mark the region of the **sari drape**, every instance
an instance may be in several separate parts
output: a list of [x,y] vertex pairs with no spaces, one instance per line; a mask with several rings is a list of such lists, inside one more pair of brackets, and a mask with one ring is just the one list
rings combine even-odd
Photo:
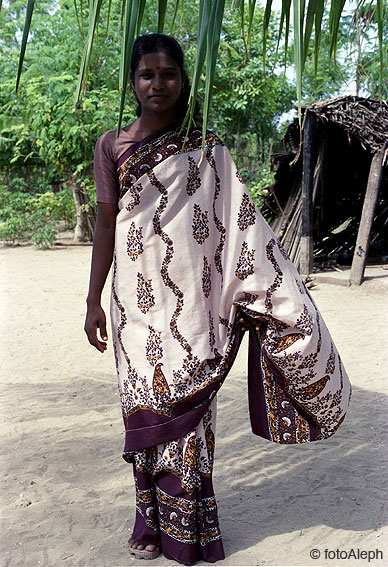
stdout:
[[117,220],[111,309],[114,349],[125,429],[124,459],[133,463],[137,489],[137,512],[134,534],[144,544],[158,542],[166,556],[189,564],[200,558],[213,562],[224,557],[211,480],[215,440],[215,397],[234,360],[243,334],[239,320],[242,315],[260,327],[259,331],[250,329],[248,376],[250,418],[253,432],[274,442],[289,444],[323,439],[333,434],[343,420],[350,397],[350,384],[335,346],[312,298],[284,250],[256,208],[225,145],[212,132],[206,135],[204,155],[201,160],[202,132],[192,128],[187,136],[177,127],[124,154],[119,163],[120,200]]

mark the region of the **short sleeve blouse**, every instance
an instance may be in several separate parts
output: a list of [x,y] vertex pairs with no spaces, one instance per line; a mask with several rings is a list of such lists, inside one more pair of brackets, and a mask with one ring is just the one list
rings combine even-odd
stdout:
[[119,184],[117,170],[119,158],[136,142],[127,132],[128,126],[121,130],[117,138],[115,129],[105,132],[97,141],[94,154],[94,170],[97,202],[118,204],[119,198]]

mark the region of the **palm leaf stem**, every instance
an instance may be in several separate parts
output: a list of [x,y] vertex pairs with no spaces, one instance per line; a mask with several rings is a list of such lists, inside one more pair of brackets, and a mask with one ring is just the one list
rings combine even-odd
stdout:
[[20,53],[19,57],[19,61],[17,74],[16,87],[16,93],[18,90],[23,65],[24,57],[28,39],[31,23],[32,16],[34,8],[34,4],[35,0],[28,0],[27,6],[24,26]]

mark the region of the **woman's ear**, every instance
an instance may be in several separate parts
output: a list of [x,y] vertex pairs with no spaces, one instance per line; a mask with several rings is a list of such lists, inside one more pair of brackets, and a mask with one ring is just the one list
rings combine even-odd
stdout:
[[130,77],[130,83],[132,90],[135,90],[135,86],[134,81],[132,77]]

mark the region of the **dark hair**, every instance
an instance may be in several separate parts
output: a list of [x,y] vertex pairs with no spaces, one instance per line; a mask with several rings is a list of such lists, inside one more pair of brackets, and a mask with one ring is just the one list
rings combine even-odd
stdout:
[[[182,90],[176,104],[176,112],[178,120],[183,120],[187,112],[190,89],[190,81],[184,66],[184,56],[182,48],[176,39],[171,36],[159,33],[143,34],[137,38],[134,43],[133,48],[130,67],[130,75],[132,80],[134,80],[134,76],[140,60],[143,55],[163,51],[176,62],[181,72],[182,80]],[[198,119],[199,115],[199,107],[197,102],[193,118]],[[139,118],[141,114],[141,106],[138,100],[138,105],[136,109],[136,114]]]

